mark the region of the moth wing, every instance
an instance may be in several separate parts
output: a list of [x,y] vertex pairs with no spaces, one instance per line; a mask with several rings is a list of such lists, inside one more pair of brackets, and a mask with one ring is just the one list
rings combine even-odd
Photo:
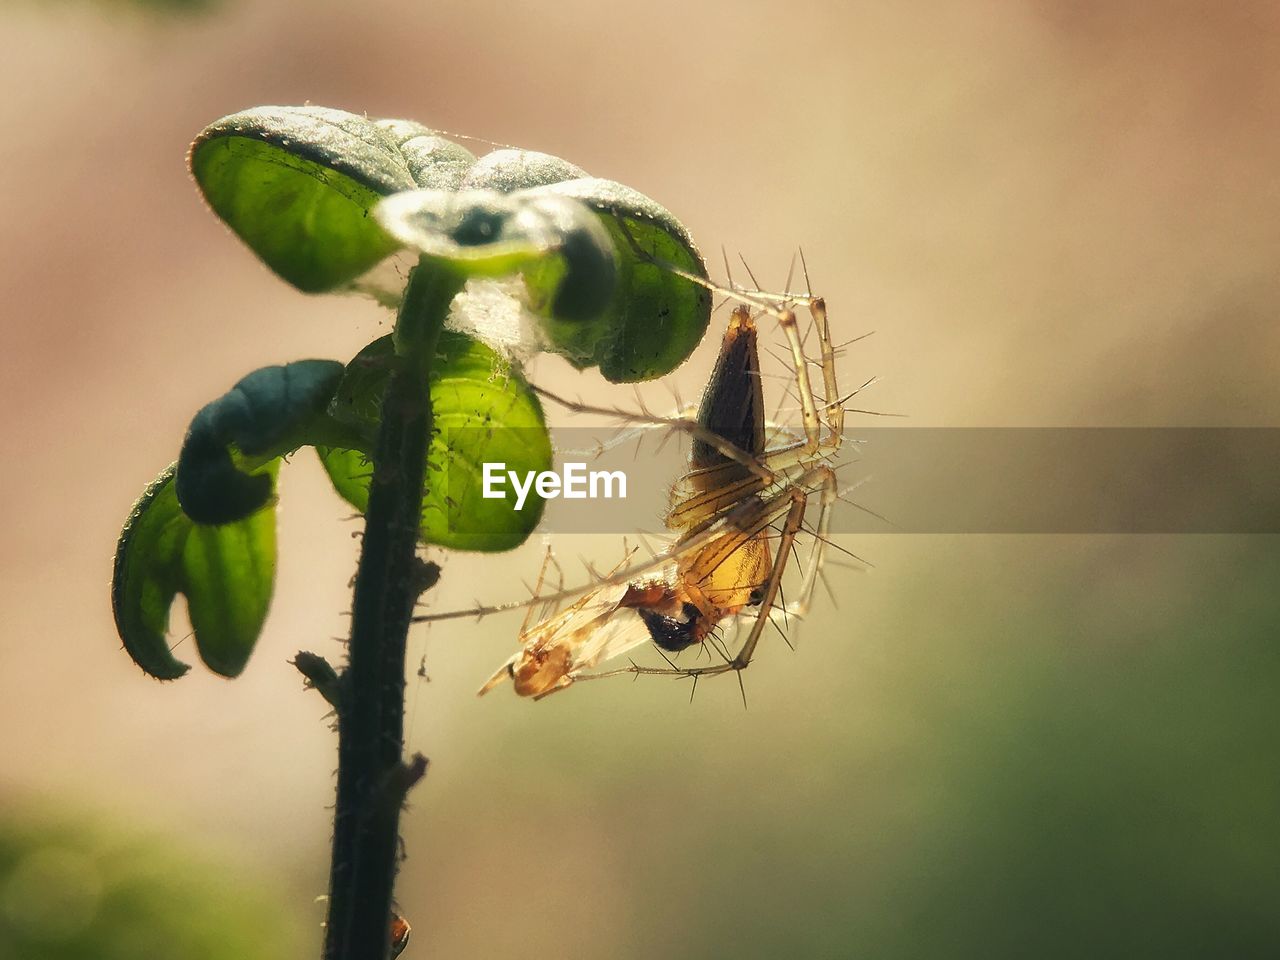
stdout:
[[613,616],[628,589],[628,584],[609,584],[593,591],[548,619],[530,628],[521,638],[522,649],[528,649],[536,645],[555,646],[565,643],[578,645],[586,641],[599,623]]
[[522,635],[520,649],[503,663],[478,691],[481,696],[511,677],[515,678],[518,693],[523,685],[533,684],[535,690],[553,680],[564,680],[577,668],[584,645],[590,646],[593,638],[618,610],[618,606],[628,588],[626,584],[609,584],[594,590],[549,618],[533,626]]

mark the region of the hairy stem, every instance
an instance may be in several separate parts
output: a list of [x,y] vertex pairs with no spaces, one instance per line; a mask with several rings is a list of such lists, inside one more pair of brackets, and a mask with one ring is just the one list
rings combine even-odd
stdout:
[[412,271],[395,327],[396,358],[384,398],[361,553],[355,582],[348,667],[343,677],[339,729],[338,779],[324,960],[386,960],[389,954],[392,893],[399,855],[399,815],[406,790],[424,769],[420,759],[411,767],[402,761],[406,638],[413,606],[427,583],[415,553],[422,501],[426,457],[432,426],[428,377],[438,335],[462,279],[438,264],[422,263]]

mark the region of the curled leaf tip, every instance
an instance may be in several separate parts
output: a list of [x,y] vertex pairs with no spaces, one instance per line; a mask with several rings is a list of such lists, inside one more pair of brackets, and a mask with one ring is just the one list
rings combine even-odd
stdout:
[[187,433],[177,465],[176,494],[184,512],[197,523],[219,525],[244,519],[263,507],[273,494],[272,478],[261,473],[245,472],[238,467],[234,450],[249,457],[274,457],[300,444],[300,429],[323,413],[342,374],[344,365],[336,361],[304,360],[285,365],[262,368],[241,379],[226,395],[208,404],[196,414]]
[[176,582],[167,567],[180,546],[181,537],[175,528],[181,521],[171,491],[176,464],[166,469],[144,492],[131,510],[120,535],[114,560],[111,599],[117,632],[132,659],[148,675],[161,680],[175,680],[189,671],[189,666],[173,657],[166,637],[169,607],[176,592]]

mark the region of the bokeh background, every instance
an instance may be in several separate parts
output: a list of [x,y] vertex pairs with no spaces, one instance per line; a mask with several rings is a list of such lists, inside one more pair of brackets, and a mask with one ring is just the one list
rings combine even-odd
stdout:
[[[201,5],[10,1],[0,9],[0,270],[4,536],[0,554],[0,957],[273,957],[318,955],[335,752],[323,705],[285,662],[300,647],[338,655],[357,528],[304,456],[285,474],[278,593],[264,639],[244,677],[229,684],[199,669],[174,685],[147,681],[118,647],[106,598],[113,541],[133,498],[174,455],[190,414],[251,368],[305,356],[348,357],[388,324],[371,302],[302,296],[273,277],[205,211],[183,166],[185,144],[211,119],[257,103],[313,103],[389,116],[554,153],[650,194],[679,215],[709,254],[742,252],[765,285],[778,285],[801,244],[841,336],[877,331],[844,361],[847,381],[881,375],[868,401],[923,426],[1276,426],[1280,413],[1280,8],[1271,2],[1000,0],[929,2],[466,2],[226,0]],[[1280,953],[1280,543],[1269,537],[880,536],[843,539],[873,570],[830,569],[839,608],[823,597],[792,652],[771,640],[747,676],[748,710],[731,679],[698,690],[667,682],[589,684],[539,705],[472,691],[512,647],[516,621],[445,625],[413,634],[410,744],[433,761],[405,819],[400,905],[414,927],[412,957],[655,957],[1274,956]],[[517,597],[540,561],[536,543],[503,558],[448,557],[438,608]],[[533,373],[554,388],[611,398],[603,384],[542,358]],[[616,558],[617,537],[559,541],[561,557]],[[712,362],[705,348],[678,378],[692,396]]]

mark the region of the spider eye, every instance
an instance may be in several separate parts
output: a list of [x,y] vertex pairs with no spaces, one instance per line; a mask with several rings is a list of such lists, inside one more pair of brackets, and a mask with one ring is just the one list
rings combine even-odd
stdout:
[[670,652],[678,652],[685,649],[700,639],[697,635],[697,625],[700,613],[697,607],[685,602],[682,611],[683,619],[661,615],[651,610],[637,608],[638,613],[646,625],[653,640],[658,647]]

